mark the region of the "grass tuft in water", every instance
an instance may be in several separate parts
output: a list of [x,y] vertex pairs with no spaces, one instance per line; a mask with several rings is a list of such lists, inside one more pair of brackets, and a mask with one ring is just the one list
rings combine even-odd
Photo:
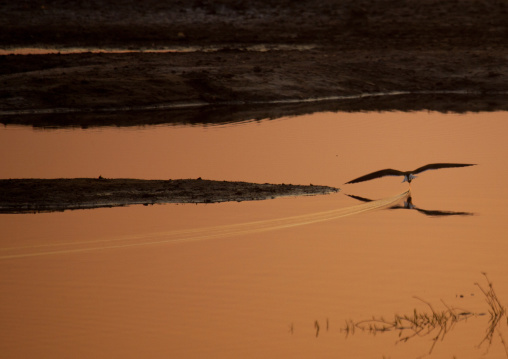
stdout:
[[495,333],[497,332],[504,347],[507,356],[508,358],[508,348],[500,330],[499,329],[499,323],[504,316],[507,320],[508,325],[508,318],[506,315],[506,308],[502,305],[497,296],[494,290],[492,282],[489,279],[486,273],[482,273],[486,279],[489,288],[482,287],[479,283],[475,283],[483,293],[486,301],[489,306],[489,312],[490,316],[489,321],[489,325],[486,331],[486,335],[477,347],[481,347],[484,343],[488,343],[489,348],[492,343],[493,338]]
[[[403,315],[395,314],[392,320],[374,316],[370,319],[358,321],[347,320],[344,327],[340,330],[347,336],[352,335],[358,330],[374,335],[385,332],[398,332],[399,342],[406,342],[411,339],[417,337],[430,337],[433,342],[429,351],[429,355],[433,351],[438,341],[443,341],[445,337],[457,324],[470,318],[484,315],[484,313],[477,313],[459,308],[449,306],[444,301],[440,301],[446,309],[436,310],[432,304],[418,297],[413,297],[426,304],[429,310],[423,311],[419,311],[415,308],[412,313]],[[486,342],[490,348],[495,332],[499,335],[502,344],[508,358],[508,347],[499,329],[499,325],[502,319],[506,318],[508,324],[508,319],[506,315],[506,309],[501,303],[496,294],[492,283],[489,279],[486,273],[482,273],[487,281],[487,288],[482,287],[479,283],[475,283],[483,293],[489,308],[490,319],[486,334],[477,347],[481,347]]]

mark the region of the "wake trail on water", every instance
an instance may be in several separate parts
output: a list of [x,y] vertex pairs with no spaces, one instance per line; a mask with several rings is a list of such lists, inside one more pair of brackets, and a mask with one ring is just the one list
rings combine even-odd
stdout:
[[71,242],[20,247],[0,248],[0,260],[61,254],[65,254],[141,246],[182,242],[188,242],[267,232],[275,230],[285,229],[332,220],[388,207],[397,203],[408,195],[409,190],[398,195],[353,206],[301,215],[281,218],[235,224],[201,228],[184,230],[167,231],[124,236],[105,239],[76,242]]

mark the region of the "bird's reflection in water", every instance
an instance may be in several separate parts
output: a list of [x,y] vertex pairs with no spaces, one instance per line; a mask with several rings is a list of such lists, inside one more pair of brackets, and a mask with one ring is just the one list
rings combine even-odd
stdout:
[[[463,216],[472,215],[475,213],[467,212],[446,211],[436,210],[430,210],[418,208],[413,202],[413,199],[410,191],[405,199],[403,205],[395,205],[388,208],[389,209],[412,209],[429,216],[443,216],[458,215]],[[374,200],[358,196],[346,194],[348,196],[357,200],[364,202],[370,202]]]

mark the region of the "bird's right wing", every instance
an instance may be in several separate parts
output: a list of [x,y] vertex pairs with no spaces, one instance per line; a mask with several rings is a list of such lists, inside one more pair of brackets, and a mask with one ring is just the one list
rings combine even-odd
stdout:
[[349,184],[354,183],[366,181],[386,176],[398,176],[403,175],[406,173],[397,170],[391,169],[383,169],[385,170],[380,170],[357,178],[345,183],[345,184]]
[[415,174],[417,174],[427,170],[431,170],[445,168],[463,167],[476,165],[475,164],[471,164],[453,163],[433,163],[435,164],[430,164],[420,167],[412,172]]

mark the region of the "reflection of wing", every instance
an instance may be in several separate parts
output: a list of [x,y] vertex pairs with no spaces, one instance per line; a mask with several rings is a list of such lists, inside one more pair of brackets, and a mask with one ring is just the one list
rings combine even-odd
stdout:
[[353,195],[345,194],[350,197],[358,200],[364,202],[370,202],[373,200],[362,197]]
[[371,180],[373,179],[382,177],[387,176],[398,176],[403,175],[406,173],[397,170],[391,169],[383,169],[385,170],[380,170],[360,177],[352,180],[348,182],[345,183],[347,184],[354,183]]
[[[406,201],[403,206],[399,205],[395,205],[388,208],[389,209],[413,209],[419,212],[429,216],[441,216],[460,215],[464,216],[469,215],[473,215],[473,213],[467,212],[442,211],[438,210],[426,210],[418,208],[412,203],[412,197],[408,196]],[[346,194],[348,196],[357,200],[364,202],[370,202],[374,200],[358,196]]]
[[476,164],[469,164],[449,163],[435,163],[433,164],[428,164],[424,166],[417,168],[416,170],[412,171],[413,174],[417,174],[423,172],[427,170],[431,170],[444,168],[463,167],[475,165]]
[[[373,200],[359,196],[346,194],[348,196],[357,200],[364,202],[372,202]],[[396,205],[389,207],[389,209],[405,208],[404,206]]]
[[440,216],[459,215],[465,216],[468,215],[473,215],[473,213],[467,212],[460,212],[448,211],[430,210],[426,210],[420,209],[415,207],[414,209],[426,215],[431,216]]

